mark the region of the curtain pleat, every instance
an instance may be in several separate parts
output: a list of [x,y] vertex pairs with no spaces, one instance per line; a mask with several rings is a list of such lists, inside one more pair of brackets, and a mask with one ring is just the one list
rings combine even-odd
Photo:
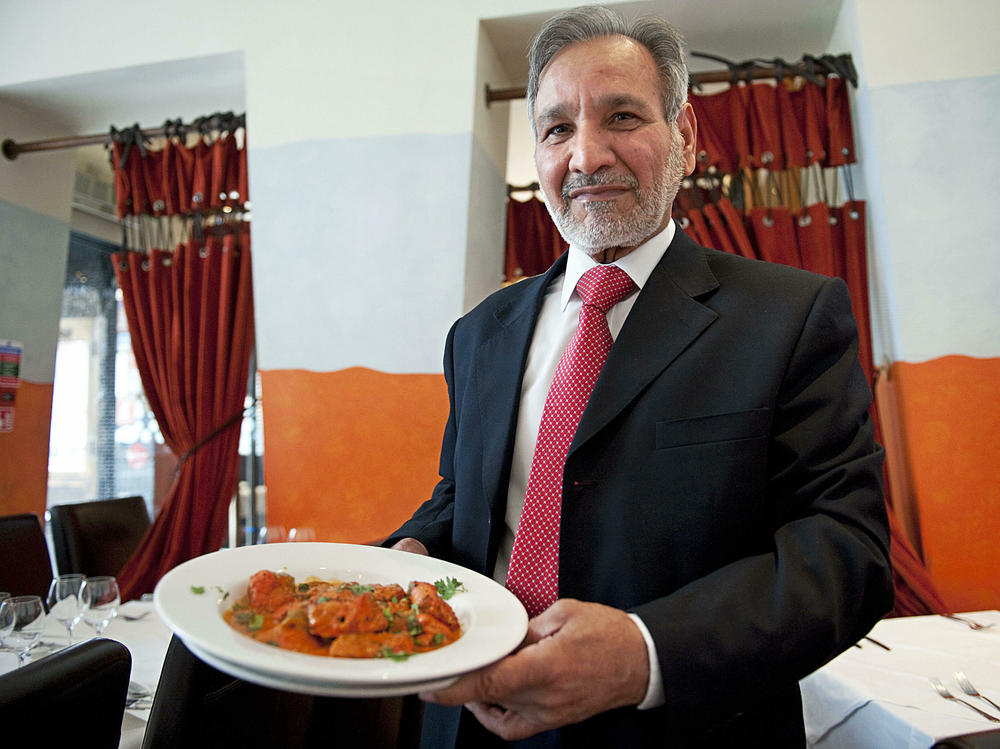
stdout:
[[116,253],[114,260],[142,384],[167,446],[180,458],[177,474],[160,511],[141,545],[119,575],[124,600],[150,592],[163,574],[186,560],[220,548],[226,536],[228,505],[236,486],[239,435],[253,338],[253,309],[249,231],[181,243],[172,253],[154,249],[147,257],[134,252]]
[[565,251],[567,247],[550,217],[544,203],[533,197],[526,201],[507,199],[507,221],[505,259],[505,276],[508,281],[513,281],[542,273]]

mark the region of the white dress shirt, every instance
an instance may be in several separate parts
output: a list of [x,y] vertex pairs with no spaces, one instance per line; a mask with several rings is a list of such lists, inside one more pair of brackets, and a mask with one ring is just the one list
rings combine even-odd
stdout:
[[[598,264],[585,251],[570,245],[565,273],[553,281],[547,289],[528,354],[522,385],[507,500],[504,531],[494,572],[494,579],[501,583],[505,582],[515,535],[523,506],[530,468],[545,401],[561,356],[577,329],[582,300],[576,292],[576,285],[584,273]],[[639,293],[674,237],[675,225],[671,220],[665,229],[628,254],[612,263],[628,274],[638,289],[616,305],[606,314],[612,340],[616,339]],[[654,644],[647,628],[638,616],[629,614],[642,633],[647,646],[650,670],[650,680],[645,697],[638,707],[643,710],[664,703],[663,684]]]

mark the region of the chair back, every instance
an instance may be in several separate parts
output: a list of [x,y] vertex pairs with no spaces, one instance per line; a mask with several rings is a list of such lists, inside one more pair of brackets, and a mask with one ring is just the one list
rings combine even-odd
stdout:
[[5,591],[15,595],[37,595],[45,601],[52,576],[52,568],[48,547],[39,517],[31,512],[0,517],[0,591]]
[[144,499],[140,496],[127,497],[57,505],[48,509],[56,565],[60,574],[79,573],[90,576],[107,575],[117,576],[139,544],[151,523]]
[[114,640],[96,638],[71,646],[0,676],[0,724],[5,746],[48,746],[78,749],[117,749],[119,743],[131,668],[131,655],[125,646]]
[[141,749],[245,749],[252,746],[275,746],[284,749],[310,749],[323,746],[417,748],[419,744],[421,703],[416,697],[375,699],[355,699],[314,696],[256,685],[231,676],[201,661],[174,635],[165,655]]

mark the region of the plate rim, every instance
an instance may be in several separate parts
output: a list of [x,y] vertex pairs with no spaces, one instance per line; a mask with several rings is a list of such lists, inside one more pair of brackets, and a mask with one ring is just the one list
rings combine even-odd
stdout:
[[[307,681],[314,686],[355,687],[418,684],[460,675],[495,662],[519,646],[527,630],[527,613],[513,594],[491,578],[446,560],[381,547],[333,542],[302,542],[226,548],[193,558],[167,572],[154,588],[154,605],[163,622],[190,649],[196,649],[224,663],[288,683]],[[222,620],[221,612],[230,605],[212,590],[230,595],[258,569],[286,569],[298,576],[321,574],[322,564],[314,560],[321,554],[328,567],[352,570],[351,576],[367,567],[414,568],[408,579],[418,579],[432,569],[434,578],[453,575],[472,589],[449,601],[469,628],[458,641],[441,649],[415,655],[402,664],[388,659],[343,659],[277,650],[237,632]],[[483,612],[499,607],[506,632],[493,632],[485,650],[470,652],[489,631],[492,624],[484,620]],[[199,596],[187,591],[195,578],[208,595]],[[446,655],[455,647],[460,655],[458,662]],[[241,569],[240,577],[234,580],[233,565]],[[222,566],[215,581],[211,575]],[[486,607],[477,613],[475,603]],[[377,577],[382,574],[374,570],[369,576]],[[308,567],[314,572],[299,571]]]

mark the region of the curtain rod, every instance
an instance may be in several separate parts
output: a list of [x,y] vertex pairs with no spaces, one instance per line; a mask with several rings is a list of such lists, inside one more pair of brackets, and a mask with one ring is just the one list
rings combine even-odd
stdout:
[[[857,86],[857,73],[850,54],[826,55],[818,58],[806,54],[799,63],[788,63],[780,59],[768,60],[757,59],[736,63],[715,55],[691,51],[691,56],[714,60],[726,64],[727,69],[690,73],[689,78],[691,86],[709,83],[735,83],[749,80],[803,77],[820,84],[827,73],[839,75]],[[522,99],[526,97],[526,87],[492,88],[486,84],[486,106],[494,102]]]
[[[113,127],[110,133],[54,138],[24,143],[18,143],[11,139],[4,139],[0,145],[0,150],[8,160],[15,160],[19,154],[72,148],[110,143],[115,132]],[[138,133],[145,139],[182,134],[186,131],[205,132],[205,128],[224,129],[233,129],[244,126],[243,115],[235,115],[229,112],[200,118],[189,124],[183,124],[181,120],[169,121],[158,127],[138,129]]]

